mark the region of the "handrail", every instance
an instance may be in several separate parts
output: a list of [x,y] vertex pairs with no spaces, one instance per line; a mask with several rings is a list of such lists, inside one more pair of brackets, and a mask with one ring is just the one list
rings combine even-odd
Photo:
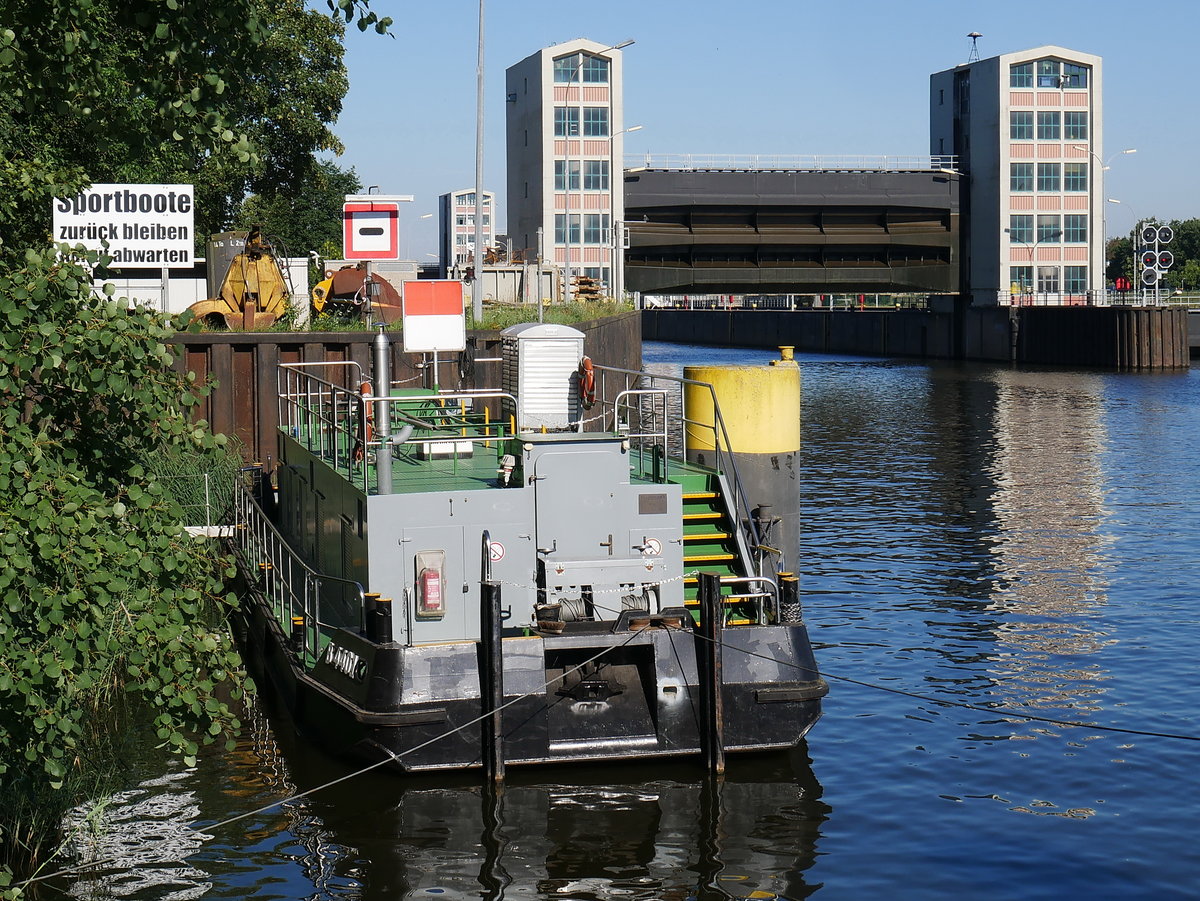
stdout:
[[365,589],[355,580],[320,573],[299,557],[261,508],[240,478],[234,485],[233,506],[235,518],[232,543],[242,561],[244,570],[252,577],[256,569],[262,572],[263,582],[261,587],[279,622],[295,622],[296,616],[303,616],[303,642],[297,653],[303,666],[306,653],[314,662],[320,655],[320,636],[322,628],[340,628],[337,624],[326,623],[321,620],[321,584],[329,582],[350,586],[357,597],[360,629],[364,627]]
[[[714,414],[714,424],[707,424],[692,420],[692,424],[711,429],[714,433],[715,469],[728,474],[734,512],[743,515],[743,523],[749,534],[755,558],[754,562],[761,576],[762,539],[745,494],[715,390],[711,384],[678,376],[630,370],[596,364],[595,369],[600,372],[602,380],[608,372],[625,375],[625,388],[623,393],[630,390],[630,375],[635,379],[661,380],[676,383],[681,396],[679,424],[683,427],[688,421],[682,403],[682,390],[685,385],[694,385],[706,389],[711,396]],[[614,399],[612,406],[612,430],[616,432],[616,404]],[[681,431],[679,438],[681,453],[685,452],[685,438]],[[605,386],[602,381],[600,396],[607,407]]]
[[[769,577],[760,575],[745,577],[723,576],[719,579],[722,585],[753,584],[764,584],[769,587],[773,603],[772,612],[777,623],[779,619],[780,595],[779,587],[776,581]],[[766,625],[768,620],[764,613],[764,608],[759,604],[759,625]]]

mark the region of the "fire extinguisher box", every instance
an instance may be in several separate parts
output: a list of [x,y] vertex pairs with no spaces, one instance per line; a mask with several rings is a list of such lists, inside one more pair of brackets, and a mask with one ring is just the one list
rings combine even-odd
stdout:
[[443,619],[446,611],[445,572],[445,552],[441,550],[419,551],[415,556],[415,566],[416,578],[415,593],[416,597],[415,612],[416,617],[423,620]]

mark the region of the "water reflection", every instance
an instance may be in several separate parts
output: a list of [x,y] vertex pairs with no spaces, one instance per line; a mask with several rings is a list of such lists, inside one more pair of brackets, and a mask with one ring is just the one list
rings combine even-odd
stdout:
[[[819,829],[829,812],[805,754],[799,753],[737,762],[723,782],[709,781],[696,769],[672,761],[651,767],[516,771],[498,797],[473,782],[455,786],[373,774],[357,779],[345,791],[309,798],[313,814],[324,821],[336,846],[347,850],[362,878],[361,899],[516,897],[671,899],[751,897],[805,898],[817,889],[804,878],[815,859]],[[301,789],[311,779],[326,780],[339,767],[307,751],[295,759]]]

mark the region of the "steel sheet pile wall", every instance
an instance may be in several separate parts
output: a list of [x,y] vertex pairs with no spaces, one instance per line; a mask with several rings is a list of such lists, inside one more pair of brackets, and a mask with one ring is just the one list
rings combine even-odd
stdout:
[[[791,344],[800,352],[958,359],[1102,368],[1129,371],[1177,370],[1189,367],[1188,313],[1181,309],[1109,307],[987,307],[945,311],[902,310],[882,311],[721,311],[643,310],[643,335],[648,339],[681,343],[768,348]],[[963,336],[956,339],[956,316],[963,317],[957,328]]]
[[[200,382],[211,376],[217,380],[216,389],[198,406],[196,416],[209,421],[214,431],[235,437],[242,443],[246,460],[274,464],[278,418],[276,374],[278,363],[315,362],[351,360],[358,362],[369,376],[373,334],[368,332],[337,332],[315,333],[273,332],[261,333],[209,332],[177,334],[176,370],[195,373]],[[585,334],[585,352],[597,361],[624,368],[639,369],[641,360],[641,320],[636,312],[574,325]],[[478,362],[469,376],[461,379],[459,354],[440,361],[440,383],[444,388],[500,386],[502,366],[497,362]],[[425,373],[414,364],[421,362],[403,353],[400,333],[393,334],[391,370],[393,385],[420,386]],[[500,332],[476,330],[468,333],[475,341],[477,359],[500,358]],[[348,378],[343,370],[331,370],[329,379],[336,382]]]

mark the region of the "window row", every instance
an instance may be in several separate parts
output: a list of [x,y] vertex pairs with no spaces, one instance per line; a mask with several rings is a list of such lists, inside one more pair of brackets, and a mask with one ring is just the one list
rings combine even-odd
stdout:
[[1015,64],[1010,67],[1010,88],[1030,88],[1035,86],[1035,68],[1036,70],[1036,86],[1040,88],[1086,88],[1088,83],[1088,67],[1051,59]]
[[559,84],[579,83],[604,84],[609,83],[610,62],[607,58],[579,53],[554,59],[554,83]]
[[1049,163],[1018,162],[1010,164],[1010,192],[1031,192],[1035,190],[1042,192],[1086,192],[1088,188],[1088,164],[1083,162]]
[[[1036,112],[1036,139],[1041,140],[1088,140],[1088,111],[1068,111],[1064,112],[1043,110]],[[1035,112],[1030,110],[1012,110],[1010,114],[1010,139],[1015,140],[1033,140],[1035,136]]]
[[[1088,290],[1086,266],[1065,266],[1060,268],[1056,266],[1037,266],[1037,293],[1051,293],[1084,294]],[[1011,293],[1030,293],[1034,291],[1034,267],[1027,265],[1010,267]]]
[[1039,244],[1060,243],[1088,243],[1088,218],[1086,214],[1036,214],[1036,238],[1034,230],[1035,218],[1034,214],[1012,214],[1010,218],[1010,225],[1008,231],[1011,243],[1033,246]]
[[[464,227],[469,226],[474,226],[475,222],[475,215],[465,214],[458,214],[455,218],[455,222],[456,226]],[[485,227],[490,226],[490,215],[485,213],[483,216],[482,223]]]
[[[476,196],[474,191],[454,195],[453,200],[454,205],[459,206],[474,206]],[[483,206],[490,207],[492,203],[492,196],[485,193]]]
[[592,214],[569,214],[570,230],[568,234],[568,214],[555,214],[555,230],[554,243],[559,244],[582,244],[603,245],[608,243],[610,224],[610,214]]
[[[583,107],[583,137],[607,137],[609,133],[609,111],[607,107]],[[580,107],[555,107],[554,133],[556,137],[579,136]]]
[[[580,177],[582,172],[582,190],[608,191],[610,186],[609,172],[609,160],[556,160],[554,166],[554,190],[559,191],[576,191],[580,189]],[[570,172],[569,185],[567,175],[568,167]]]

